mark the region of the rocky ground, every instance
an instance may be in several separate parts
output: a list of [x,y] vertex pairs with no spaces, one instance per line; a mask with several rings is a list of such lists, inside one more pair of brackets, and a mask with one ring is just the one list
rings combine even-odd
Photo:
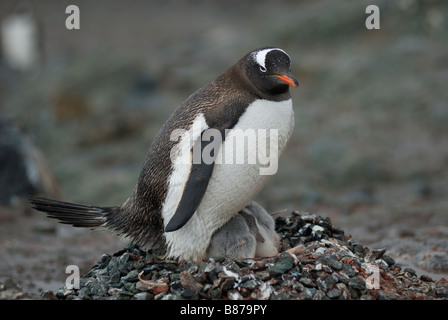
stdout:
[[232,260],[221,257],[212,257],[202,263],[181,263],[165,259],[156,252],[140,250],[137,246],[130,244],[112,255],[104,254],[79,281],[79,287],[71,280],[56,291],[43,291],[40,296],[24,292],[17,283],[9,279],[0,284],[0,299],[40,299],[85,300],[99,299],[174,300],[220,299],[229,300],[320,300],[327,299],[350,300],[427,300],[446,299],[448,295],[448,282],[444,279],[436,281],[427,275],[417,276],[415,270],[398,266],[393,258],[386,254],[386,249],[371,249],[354,240],[342,230],[333,226],[330,219],[305,213],[294,212],[289,216],[276,218],[276,229],[281,235],[281,253],[274,257]]
[[[319,283],[325,280],[324,272],[336,280],[330,296],[350,298],[353,291],[360,298],[394,297],[384,292],[377,296],[368,290],[350,289],[350,283],[343,283],[342,269],[306,271],[306,264],[317,268],[319,257],[344,245],[360,264],[356,276],[365,276],[362,265],[371,262],[354,250],[354,240],[373,251],[383,248],[396,264],[379,264],[383,291],[390,282],[410,284],[395,297],[420,297],[423,289],[413,291],[408,288],[428,285],[427,298],[441,298],[443,279],[448,279],[448,148],[447,64],[448,44],[446,32],[448,9],[446,1],[331,1],[257,1],[255,8],[242,1],[212,5],[198,1],[197,7],[166,0],[156,5],[136,0],[132,7],[120,1],[78,1],[81,12],[81,30],[65,30],[65,8],[70,2],[42,0],[35,6],[42,32],[43,61],[36,70],[20,73],[0,61],[0,114],[16,123],[29,137],[44,158],[52,180],[59,190],[45,193],[66,200],[98,205],[116,205],[125,200],[133,188],[150,142],[173,109],[192,92],[215,77],[249,50],[266,45],[281,46],[293,56],[293,71],[301,86],[292,92],[296,116],[294,135],[280,161],[278,174],[273,176],[256,200],[271,212],[282,210],[304,210],[327,218],[353,240],[338,239],[335,243],[321,243],[330,239],[308,239],[300,253],[266,260],[266,279],[261,281],[262,262],[210,261],[189,273],[202,287],[193,297],[203,298],[219,289],[223,298],[233,289],[245,297],[258,294],[261,285],[272,288],[271,298],[283,293],[309,298],[329,296]],[[15,197],[0,206],[0,280],[5,288],[15,289],[17,283],[28,294],[39,295],[48,290],[58,291],[65,282],[67,265],[79,265],[82,274],[95,274],[91,269],[102,253],[112,256],[99,264],[106,268],[116,251],[119,257],[137,248],[129,248],[122,252],[123,244],[107,233],[93,233],[60,225],[31,210],[25,198]],[[381,29],[369,31],[364,26],[366,5],[375,3],[381,8]],[[212,263],[238,274],[224,286],[207,278]],[[169,289],[158,294],[143,290],[149,298],[178,297],[184,288],[173,279],[161,277]],[[285,259],[293,263],[285,279],[272,273],[270,267]],[[5,18],[15,0],[0,2],[0,19]],[[174,264],[169,274],[181,274],[184,270]],[[314,262],[302,263],[307,255],[318,257]],[[243,288],[242,284],[252,280],[253,288]],[[341,265],[351,264],[335,254]],[[0,181],[3,196],[7,189]],[[115,295],[125,290],[115,287]],[[278,291],[284,285],[290,289]],[[260,270],[250,269],[258,264]]]

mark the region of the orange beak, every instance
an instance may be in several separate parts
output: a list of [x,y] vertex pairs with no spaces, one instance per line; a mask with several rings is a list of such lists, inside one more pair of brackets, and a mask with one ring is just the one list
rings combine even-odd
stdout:
[[275,75],[279,78],[286,83],[294,87],[298,86],[299,84],[297,80],[290,74],[286,75]]

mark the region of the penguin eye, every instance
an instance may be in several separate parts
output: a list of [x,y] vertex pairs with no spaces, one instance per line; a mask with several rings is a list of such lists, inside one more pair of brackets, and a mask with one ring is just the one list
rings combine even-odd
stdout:
[[267,68],[263,66],[260,66],[260,71],[262,72],[266,72],[267,70]]

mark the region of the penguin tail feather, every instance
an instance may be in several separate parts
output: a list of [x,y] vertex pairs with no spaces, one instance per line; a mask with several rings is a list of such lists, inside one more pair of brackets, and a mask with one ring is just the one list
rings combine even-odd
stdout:
[[49,199],[38,197],[40,198],[34,198],[29,200],[34,209],[46,213],[49,218],[57,219],[60,223],[69,224],[75,227],[85,227],[94,229],[100,227],[104,227],[107,220],[107,216],[111,213],[115,212],[120,207],[101,207],[84,205]]

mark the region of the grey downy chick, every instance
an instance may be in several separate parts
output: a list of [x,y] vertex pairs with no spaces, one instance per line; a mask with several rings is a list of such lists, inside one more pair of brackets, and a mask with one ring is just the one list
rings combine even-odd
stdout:
[[254,201],[251,201],[240,213],[250,216],[254,217],[256,225],[254,227],[252,222],[250,224],[251,218],[245,218],[248,222],[249,227],[256,237],[257,241],[255,256],[258,257],[264,257],[273,256],[278,254],[278,249],[280,238],[275,229],[275,222],[271,215],[260,205]]
[[212,236],[210,244],[207,250],[207,256],[221,256],[234,259],[243,258],[248,258],[272,256],[278,253],[278,247],[279,237],[275,230],[275,223],[272,217],[266,211],[263,207],[253,201],[248,205],[222,227]]
[[254,235],[250,230],[247,222],[239,212],[223,226],[214,233],[211,239],[210,244],[207,250],[207,256],[217,256],[230,258],[234,259],[255,257],[256,245],[257,241]]

